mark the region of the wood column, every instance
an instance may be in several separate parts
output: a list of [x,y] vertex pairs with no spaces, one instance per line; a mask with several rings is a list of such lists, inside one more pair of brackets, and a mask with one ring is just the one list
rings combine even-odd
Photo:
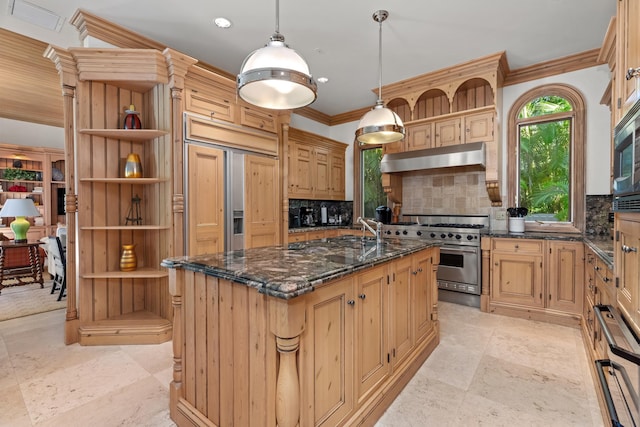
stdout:
[[484,312],[489,312],[490,295],[491,277],[490,273],[491,271],[491,264],[490,260],[491,252],[491,238],[483,238],[481,241],[481,269],[482,273],[481,282],[481,288],[480,309]]
[[76,259],[76,230],[77,198],[75,178],[75,132],[74,109],[78,76],[75,61],[69,51],[50,45],[42,55],[54,63],[60,78],[63,100],[64,145],[65,161],[65,218],[67,229],[66,283],[67,305],[64,340],[66,345],[78,342],[79,336],[78,330],[79,322],[77,306],[76,279],[77,266]]
[[175,269],[171,268],[169,271],[169,290],[172,300],[172,305],[174,310],[172,335],[173,355],[173,379],[170,385],[170,405],[171,417],[174,421],[178,419],[177,408],[179,399],[184,397],[183,378],[183,368],[182,364],[183,354],[184,333],[183,328],[183,297],[185,277],[185,271],[182,269]]
[[271,331],[275,336],[279,360],[276,388],[276,418],[278,427],[295,427],[299,425],[300,417],[300,377],[297,364],[300,336],[304,330],[305,312],[305,304],[302,297],[288,301],[276,299],[271,299],[269,304],[270,326]]

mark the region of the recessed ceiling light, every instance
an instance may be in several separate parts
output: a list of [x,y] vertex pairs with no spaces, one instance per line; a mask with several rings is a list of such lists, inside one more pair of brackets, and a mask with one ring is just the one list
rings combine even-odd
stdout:
[[214,19],[214,22],[217,27],[224,29],[230,28],[232,24],[231,21],[223,17],[219,17]]
[[329,78],[325,77],[318,77],[317,80],[318,83],[323,83],[323,84],[328,82],[329,80]]

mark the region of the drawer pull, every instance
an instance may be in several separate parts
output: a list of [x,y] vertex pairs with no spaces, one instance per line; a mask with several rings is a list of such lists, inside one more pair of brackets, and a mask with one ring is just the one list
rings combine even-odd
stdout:
[[622,251],[626,253],[635,252],[637,252],[637,248],[628,246],[626,245],[622,245]]

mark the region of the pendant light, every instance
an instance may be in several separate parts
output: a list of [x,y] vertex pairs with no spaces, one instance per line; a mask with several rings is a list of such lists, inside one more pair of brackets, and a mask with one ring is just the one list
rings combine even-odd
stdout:
[[396,142],[404,138],[405,130],[401,120],[395,112],[384,106],[382,99],[382,24],[388,17],[388,11],[384,10],[379,10],[373,14],[373,20],[379,23],[379,78],[378,99],[375,106],[363,116],[356,131],[356,138],[361,145],[368,144],[382,144]]
[[240,73],[237,77],[237,92],[242,99],[254,105],[265,108],[278,110],[299,108],[311,104],[317,98],[317,86],[310,73],[308,65],[302,57],[284,43],[284,36],[279,33],[279,0],[276,0],[276,27],[274,33],[265,47],[256,50],[247,56],[241,67]]

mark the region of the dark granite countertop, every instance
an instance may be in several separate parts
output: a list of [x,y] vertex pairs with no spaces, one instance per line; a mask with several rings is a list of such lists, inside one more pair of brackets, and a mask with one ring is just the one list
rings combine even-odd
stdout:
[[[290,228],[288,231],[290,233],[300,233],[312,231],[328,230],[341,229],[354,229],[351,225],[334,224],[336,225],[307,226],[303,227]],[[359,230],[360,228],[354,228]]]
[[585,235],[584,241],[607,265],[611,269],[613,269],[613,263],[614,259],[613,250],[613,240],[611,236],[603,236]]
[[439,243],[410,239],[385,238],[381,245],[377,245],[374,239],[365,239],[364,244],[361,237],[352,236],[291,243],[285,246],[279,246],[249,249],[217,254],[208,254],[189,257],[177,257],[165,259],[161,265],[170,268],[181,268],[232,281],[256,288],[259,292],[279,298],[288,299],[310,292],[315,288],[329,281],[378,264],[413,253],[426,248],[439,245]]

